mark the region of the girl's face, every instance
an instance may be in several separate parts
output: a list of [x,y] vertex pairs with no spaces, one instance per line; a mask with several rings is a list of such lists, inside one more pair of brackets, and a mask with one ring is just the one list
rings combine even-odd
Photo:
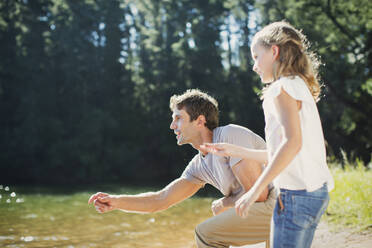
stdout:
[[262,82],[264,83],[268,83],[272,82],[274,78],[273,75],[273,67],[275,60],[277,56],[277,46],[273,46],[270,48],[266,48],[258,43],[255,43],[251,48],[251,52],[253,60],[254,60],[253,71],[255,71],[260,77]]

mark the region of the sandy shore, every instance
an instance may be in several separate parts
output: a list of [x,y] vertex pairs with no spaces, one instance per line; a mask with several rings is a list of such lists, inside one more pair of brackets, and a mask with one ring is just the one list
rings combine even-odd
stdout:
[[[340,231],[332,232],[328,225],[324,222],[321,222],[318,227],[315,234],[313,243],[311,248],[328,248],[332,247],[336,248],[365,248],[372,247],[372,232],[362,232],[357,233],[354,231],[346,229]],[[265,243],[262,243],[254,245],[247,245],[238,248],[265,248]],[[230,248],[236,248],[235,246]]]

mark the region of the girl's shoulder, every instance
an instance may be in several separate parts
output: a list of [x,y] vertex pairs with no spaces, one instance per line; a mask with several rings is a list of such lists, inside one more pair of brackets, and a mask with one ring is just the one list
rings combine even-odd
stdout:
[[310,102],[312,103],[314,102],[314,98],[313,98],[309,89],[306,83],[301,77],[297,76],[290,76],[286,77],[282,77],[270,85],[265,91],[263,96],[264,100],[268,99],[272,99],[276,97],[280,94],[282,88],[287,93],[293,98],[300,101]]

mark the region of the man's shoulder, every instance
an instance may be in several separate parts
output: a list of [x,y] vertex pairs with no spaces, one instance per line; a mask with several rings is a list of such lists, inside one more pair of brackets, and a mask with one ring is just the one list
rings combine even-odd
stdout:
[[235,124],[227,124],[229,125],[221,126],[216,128],[218,132],[222,135],[226,136],[231,135],[238,133],[241,133],[254,134],[254,132],[247,128],[243,126]]
[[194,157],[190,160],[189,164],[194,164],[198,162],[199,162],[200,158],[200,152],[198,152],[198,153],[194,155]]
[[221,126],[217,128],[216,129],[214,133],[215,137],[214,142],[226,142],[231,143],[234,139],[237,143],[238,140],[245,140],[251,144],[252,144],[254,148],[258,148],[265,147],[265,143],[264,141],[260,136],[249,129],[243,126],[234,124],[229,124],[225,126]]

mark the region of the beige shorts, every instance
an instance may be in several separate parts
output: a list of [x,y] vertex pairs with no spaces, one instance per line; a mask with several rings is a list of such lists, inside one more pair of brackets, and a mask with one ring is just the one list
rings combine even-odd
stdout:
[[234,208],[229,209],[218,215],[208,219],[197,226],[195,230],[195,235],[196,243],[198,248],[211,247],[219,248],[233,246],[239,246],[263,242],[267,242],[267,248],[270,238],[270,227],[271,219],[277,196],[277,190],[274,188],[270,190],[268,199],[264,202],[256,202],[251,206],[247,217],[243,219],[237,215]]

